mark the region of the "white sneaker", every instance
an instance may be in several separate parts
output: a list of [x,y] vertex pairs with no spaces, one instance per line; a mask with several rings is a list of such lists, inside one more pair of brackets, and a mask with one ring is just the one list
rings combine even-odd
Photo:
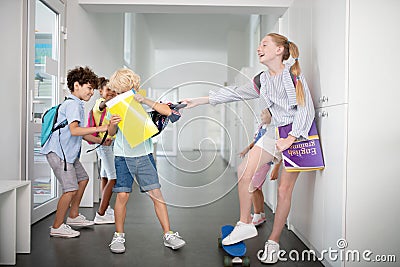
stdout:
[[265,222],[266,222],[266,220],[265,213],[261,213],[259,214],[255,213],[257,214],[252,215],[252,223],[256,226],[258,226]]
[[264,250],[259,250],[257,254],[258,259],[263,263],[272,264],[278,262],[279,244],[276,242],[272,240],[268,240],[265,244]]
[[163,237],[164,243],[165,246],[168,247],[172,248],[174,250],[178,249],[184,246],[186,243],[179,234],[178,232],[168,231],[170,232],[165,233]]
[[111,206],[108,206],[105,212],[107,214],[114,216],[114,209],[111,208]]
[[94,223],[97,224],[111,224],[115,223],[115,220],[114,215],[109,214],[105,213],[104,215],[100,215],[97,211],[94,219]]
[[252,223],[248,224],[242,223],[244,222],[239,221],[236,225],[231,233],[226,237],[222,240],[222,244],[225,245],[230,245],[235,244],[241,241],[257,236],[258,234],[256,227]]
[[125,244],[124,246],[125,240],[125,233],[119,233],[115,232],[113,236],[113,238],[110,244],[109,245],[111,252],[116,253],[124,253],[125,251]]
[[50,227],[50,236],[56,237],[60,237],[69,238],[77,237],[81,234],[79,233],[81,232],[73,230],[70,226],[63,223],[59,228],[56,228]]
[[89,226],[94,225],[94,222],[92,221],[87,220],[85,216],[81,214],[79,214],[76,218],[72,218],[68,217],[67,218],[66,224],[73,226]]

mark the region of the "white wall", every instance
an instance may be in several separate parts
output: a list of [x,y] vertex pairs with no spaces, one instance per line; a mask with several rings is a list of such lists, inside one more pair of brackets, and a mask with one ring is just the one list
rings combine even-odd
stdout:
[[[123,14],[117,14],[89,13],[78,5],[78,0],[68,0],[66,7],[66,24],[68,32],[68,38],[66,41],[66,72],[70,69],[80,66],[89,66],[99,76],[109,77],[117,69],[123,67]],[[95,94],[85,106],[85,115],[93,106],[95,101],[98,96],[97,90]],[[82,152],[82,161],[93,159],[94,153],[87,154]],[[88,144],[83,141],[83,152]],[[70,93],[66,84],[65,85],[66,92]]]
[[79,5],[77,0],[69,0],[67,3],[66,19],[68,32],[68,38],[66,42],[66,71],[79,65],[91,67],[97,75],[109,77],[117,68],[123,67],[123,14],[88,13]]
[[132,23],[133,23],[132,40],[132,52],[132,62],[134,62],[132,69],[136,72],[141,76],[141,82],[145,89],[150,85],[146,81],[154,72],[155,57],[155,53],[152,39],[146,22],[145,15],[141,14],[133,14],[133,18]]
[[0,180],[11,179],[16,180],[25,179],[25,177],[21,177],[21,171],[25,168],[21,167],[26,163],[22,159],[24,155],[25,140],[20,136],[25,136],[25,129],[23,122],[25,108],[24,95],[25,90],[23,82],[25,72],[23,62],[23,34],[22,29],[24,24],[23,15],[23,0],[1,0],[0,5],[0,32],[3,37],[0,47],[0,56],[3,62],[0,66],[1,88],[1,95],[4,97],[2,103],[2,110],[3,126],[2,137],[0,141],[0,146],[2,149],[2,160],[0,160],[0,169],[1,171]]
[[[400,181],[399,177],[400,169],[398,153],[400,149],[400,143],[396,140],[400,135],[400,126],[397,119],[400,94],[398,75],[400,55],[397,51],[400,44],[400,32],[397,27],[400,23],[400,2],[395,0],[376,1],[368,0],[350,0],[349,74],[349,136],[347,182],[348,191],[347,195],[346,234],[350,249],[369,249],[375,254],[396,254],[398,263],[372,263],[367,266],[399,266],[400,254],[400,235],[397,227],[400,225],[400,215],[399,198]],[[365,262],[349,264],[345,266],[365,266]]]

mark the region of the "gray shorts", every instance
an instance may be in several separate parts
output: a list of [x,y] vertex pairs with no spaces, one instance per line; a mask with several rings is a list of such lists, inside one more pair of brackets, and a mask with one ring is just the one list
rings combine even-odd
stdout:
[[64,193],[78,190],[79,187],[78,184],[81,181],[90,179],[87,173],[78,159],[77,158],[73,164],[67,162],[67,171],[64,171],[64,161],[60,158],[54,152],[50,152],[47,156],[46,154],[47,160],[53,171],[53,172],[61,186]]

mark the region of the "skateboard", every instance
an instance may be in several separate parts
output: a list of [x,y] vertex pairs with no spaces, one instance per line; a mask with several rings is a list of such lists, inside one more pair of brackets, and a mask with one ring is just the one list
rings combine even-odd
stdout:
[[231,245],[222,245],[222,240],[231,233],[234,228],[234,226],[230,225],[225,225],[221,227],[221,238],[218,238],[218,244],[221,249],[221,246],[224,250],[229,256],[224,256],[224,267],[229,266],[233,266],[233,264],[240,264],[243,266],[250,266],[250,261],[249,257],[245,256],[244,256],[246,252],[246,246],[244,242],[242,241],[238,243]]

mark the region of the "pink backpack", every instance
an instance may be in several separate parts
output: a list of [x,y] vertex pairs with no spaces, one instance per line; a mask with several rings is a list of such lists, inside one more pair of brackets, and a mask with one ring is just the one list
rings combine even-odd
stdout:
[[[101,115],[99,125],[96,125],[95,118],[94,119],[93,109],[90,110],[88,116],[88,120],[87,127],[92,127],[101,126],[105,116],[107,112],[106,108],[104,108]],[[99,135],[99,133],[97,131],[96,133],[92,133],[93,136],[98,137]],[[89,142],[87,143],[92,144],[94,144],[95,143]]]

